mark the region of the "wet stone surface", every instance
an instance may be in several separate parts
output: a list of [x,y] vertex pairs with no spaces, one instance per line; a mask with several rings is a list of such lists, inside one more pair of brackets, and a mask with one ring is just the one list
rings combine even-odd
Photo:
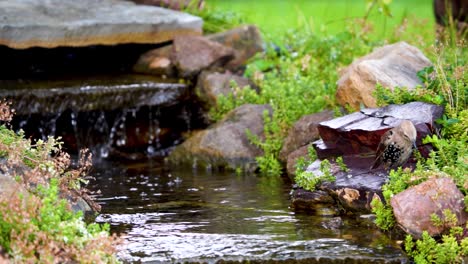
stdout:
[[77,80],[61,80],[49,81],[33,80],[29,81],[25,80],[19,81],[0,81],[0,97],[4,98],[11,101],[17,115],[42,114],[57,114],[69,110],[79,112],[97,110],[105,111],[118,109],[133,108],[144,106],[169,106],[180,102],[188,94],[188,89],[186,85],[172,82],[169,80],[163,80],[149,76],[129,75],[122,75],[120,76],[91,76]]
[[97,163],[93,169],[96,179],[90,187],[94,190],[101,189],[102,193],[95,197],[102,207],[102,214],[97,218],[98,222],[110,223],[112,232],[122,233],[125,243],[119,248],[118,256],[126,263],[294,263],[405,263],[406,258],[398,246],[378,230],[365,224],[359,219],[329,216],[318,216],[294,212],[289,207],[288,193],[291,185],[280,178],[255,176],[250,174],[240,175],[216,171],[184,170],[166,171],[158,160],[141,163],[120,164],[110,163]]

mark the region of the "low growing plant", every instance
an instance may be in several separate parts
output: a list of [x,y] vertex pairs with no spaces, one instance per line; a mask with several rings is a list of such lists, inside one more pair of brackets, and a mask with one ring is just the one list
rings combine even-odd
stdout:
[[[76,169],[72,167],[69,155],[61,151],[61,143],[52,137],[45,141],[39,140],[33,144],[30,140],[25,139],[22,132],[17,134],[8,128],[8,122],[11,118],[0,114],[0,118],[6,123],[0,126],[0,169],[5,177],[12,177],[19,183],[16,190],[9,190],[0,197],[0,249],[1,257],[7,258],[16,263],[66,263],[70,262],[91,263],[114,263],[118,262],[114,255],[118,238],[109,234],[109,225],[88,224],[84,223],[82,212],[75,213],[71,211],[69,203],[60,197],[80,197],[88,201],[96,210],[99,206],[90,199],[87,192],[81,185],[85,180],[85,176],[91,164],[91,156],[83,153]],[[5,102],[1,102],[0,109],[5,108]]]

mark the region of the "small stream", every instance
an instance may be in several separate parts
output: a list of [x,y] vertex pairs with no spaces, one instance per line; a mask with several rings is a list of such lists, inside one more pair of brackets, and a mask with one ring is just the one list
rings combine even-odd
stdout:
[[406,261],[404,255],[393,241],[373,227],[371,223],[361,219],[339,217],[330,215],[319,216],[293,212],[290,208],[289,194],[291,183],[279,177],[270,177],[254,175],[238,175],[234,173],[190,170],[169,171],[164,169],[163,160],[150,160],[145,162],[115,163],[108,161],[101,161],[94,167],[93,176],[97,179],[88,186],[93,191],[100,189],[101,193],[95,197],[102,207],[102,211],[95,221],[102,223],[110,223],[112,231],[122,235],[124,242],[120,247],[118,257],[126,263],[169,263],[190,262],[213,263],[221,262],[278,263],[401,263]]

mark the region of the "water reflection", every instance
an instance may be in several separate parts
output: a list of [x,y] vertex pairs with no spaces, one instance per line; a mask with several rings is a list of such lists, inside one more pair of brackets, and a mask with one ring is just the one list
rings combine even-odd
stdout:
[[160,160],[151,162],[127,164],[113,164],[109,162],[101,162],[95,167],[94,174],[96,181],[92,184],[91,189],[101,189],[101,193],[96,198],[102,206],[103,210],[97,221],[110,223],[113,231],[123,234],[126,243],[120,248],[119,257],[126,262],[172,263],[177,262],[204,262],[213,263],[221,259],[234,261],[249,260],[312,260],[317,261],[334,259],[340,261],[351,258],[360,262],[368,262],[379,261],[400,263],[404,259],[402,254],[388,238],[376,230],[351,219],[345,219],[334,217],[321,217],[295,213],[290,210],[288,196],[290,184],[277,177],[265,177],[253,175],[239,175],[223,172],[205,172],[187,170],[165,171]]

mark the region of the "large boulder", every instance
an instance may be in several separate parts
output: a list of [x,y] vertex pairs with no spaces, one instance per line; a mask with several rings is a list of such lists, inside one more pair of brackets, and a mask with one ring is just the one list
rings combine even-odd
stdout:
[[373,95],[376,85],[379,84],[389,89],[394,89],[397,87],[406,87],[410,89],[422,84],[417,76],[417,72],[431,65],[431,63],[420,50],[404,42],[400,42],[376,49],[370,54],[356,60],[348,67],[340,73],[340,78],[337,83],[338,86],[336,94],[337,101],[344,106],[348,105],[355,109],[359,109],[361,104],[367,107],[376,107],[376,100]]
[[395,217],[399,225],[407,232],[417,237],[421,236],[423,231],[427,231],[432,236],[436,236],[448,231],[449,226],[446,225],[436,226],[431,219],[433,214],[437,215],[440,219],[444,220],[444,211],[449,210],[456,215],[458,221],[458,225],[464,226],[468,218],[468,214],[465,212],[464,199],[464,195],[457,188],[452,179],[443,177],[441,178],[432,178],[418,185],[412,187],[396,195],[391,198],[391,203]]
[[240,168],[246,171],[253,171],[257,169],[256,157],[262,155],[262,150],[252,144],[247,137],[246,131],[249,130],[251,134],[263,139],[263,115],[264,111],[272,112],[270,105],[259,105],[245,104],[233,110],[229,113],[220,121],[208,129],[194,132],[185,142],[175,148],[168,157],[168,162],[173,165],[191,165],[195,167],[219,168],[236,169]]
[[193,78],[203,70],[210,68],[222,67],[230,60],[234,57],[234,50],[223,45],[200,36],[192,36],[189,35],[185,36],[179,36],[174,38],[172,55],[171,59],[178,71],[179,77],[186,78]]
[[99,1],[91,0],[23,0],[21,1],[0,1],[0,44],[17,49],[36,47],[52,48],[62,46],[80,47],[94,45],[113,45],[131,43],[161,43],[169,41],[179,35],[201,35],[203,20],[198,17],[175,11],[158,7],[137,5],[129,1],[119,0],[103,0]]

